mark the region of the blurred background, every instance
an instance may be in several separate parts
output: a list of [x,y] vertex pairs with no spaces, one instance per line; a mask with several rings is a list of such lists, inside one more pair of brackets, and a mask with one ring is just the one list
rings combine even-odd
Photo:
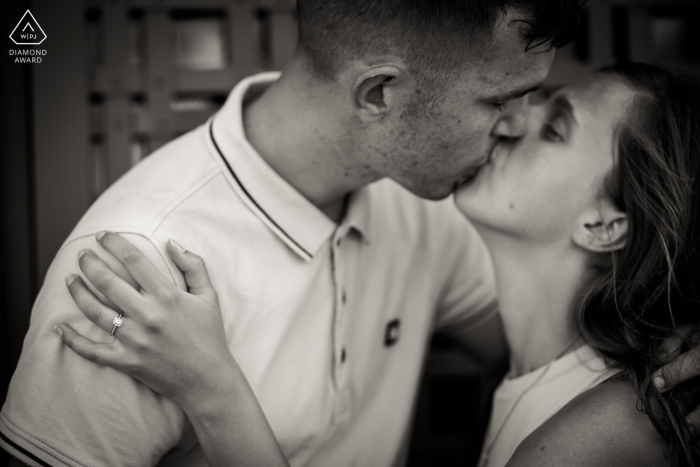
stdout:
[[[7,37],[7,49],[32,48],[46,50],[41,63],[22,65],[6,54],[0,76],[0,382],[0,402],[4,399],[28,327],[32,304],[55,253],[87,208],[110,184],[154,150],[205,121],[222,104],[231,88],[243,77],[260,71],[280,69],[296,47],[295,0],[4,0],[2,7],[2,30],[8,36],[29,8],[48,38],[39,46],[17,46]],[[545,87],[532,99],[542,99],[555,89],[603,65],[627,59],[654,63],[700,76],[700,29],[693,23],[700,15],[699,0],[589,0],[577,39],[559,52]],[[495,382],[484,378],[446,342],[436,340],[428,360],[416,412],[408,465],[470,466],[476,463],[489,410],[489,393]],[[6,465],[9,457],[2,451],[0,465]]]

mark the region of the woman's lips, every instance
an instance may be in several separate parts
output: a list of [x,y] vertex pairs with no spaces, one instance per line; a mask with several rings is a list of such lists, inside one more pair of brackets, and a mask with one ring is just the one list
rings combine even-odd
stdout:
[[461,186],[468,183],[474,179],[479,173],[483,167],[491,163],[493,154],[495,149],[498,145],[498,141],[494,143],[487,156],[478,161],[476,165],[470,169],[464,177],[456,182],[455,183],[455,190]]

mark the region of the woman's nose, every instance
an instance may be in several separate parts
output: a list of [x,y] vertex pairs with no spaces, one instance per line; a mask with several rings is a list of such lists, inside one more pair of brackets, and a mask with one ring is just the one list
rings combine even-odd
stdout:
[[528,125],[528,120],[529,106],[527,102],[527,98],[524,97],[519,99],[509,102],[503,114],[494,127],[493,132],[493,136],[501,138],[516,139],[523,137],[527,133]]

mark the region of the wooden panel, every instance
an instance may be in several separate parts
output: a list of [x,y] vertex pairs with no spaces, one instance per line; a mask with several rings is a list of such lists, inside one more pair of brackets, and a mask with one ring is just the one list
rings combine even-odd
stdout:
[[205,91],[218,93],[223,92],[228,93],[236,82],[248,75],[245,70],[228,68],[223,70],[209,71],[179,70],[175,76],[175,90],[182,92],[190,92]]
[[272,48],[273,68],[277,70],[281,69],[289,58],[292,56],[297,44],[297,24],[292,11],[285,11],[272,15]]
[[73,1],[37,0],[33,3],[32,12],[48,36],[42,47],[48,51],[41,64],[34,66],[34,91],[36,178],[38,257],[40,282],[59,247],[88,207],[90,200],[87,184],[88,112],[87,98],[86,63],[84,11],[82,2]]
[[129,119],[128,114],[129,103],[126,94],[122,92],[117,94],[110,94],[106,104],[107,112],[107,127],[106,144],[107,156],[109,163],[107,170],[108,180],[112,183],[115,181],[131,168],[130,151],[129,149],[130,139],[128,124]]
[[146,18],[147,30],[147,69],[148,79],[146,103],[148,115],[152,120],[153,132],[151,141],[153,151],[169,141],[173,137],[170,113],[170,103],[175,83],[174,72],[172,24],[166,10],[160,9],[148,13]]
[[242,0],[233,0],[229,10],[230,12],[230,31],[232,58],[232,66],[239,71],[250,70],[254,72],[259,70],[259,65],[258,52],[254,47],[257,43],[255,36],[255,32],[253,14],[253,10],[250,4]]

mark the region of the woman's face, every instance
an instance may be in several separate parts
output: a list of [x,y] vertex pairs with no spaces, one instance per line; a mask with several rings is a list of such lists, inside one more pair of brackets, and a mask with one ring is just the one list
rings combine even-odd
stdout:
[[541,243],[570,241],[572,234],[581,221],[582,213],[596,206],[600,197],[601,183],[613,167],[614,153],[613,133],[634,93],[629,87],[616,78],[596,73],[584,80],[562,88],[543,105],[530,107],[527,136],[515,141],[503,141],[495,147],[490,162],[481,169],[477,176],[459,188],[455,196],[456,205],[479,229],[485,237],[495,232]]

